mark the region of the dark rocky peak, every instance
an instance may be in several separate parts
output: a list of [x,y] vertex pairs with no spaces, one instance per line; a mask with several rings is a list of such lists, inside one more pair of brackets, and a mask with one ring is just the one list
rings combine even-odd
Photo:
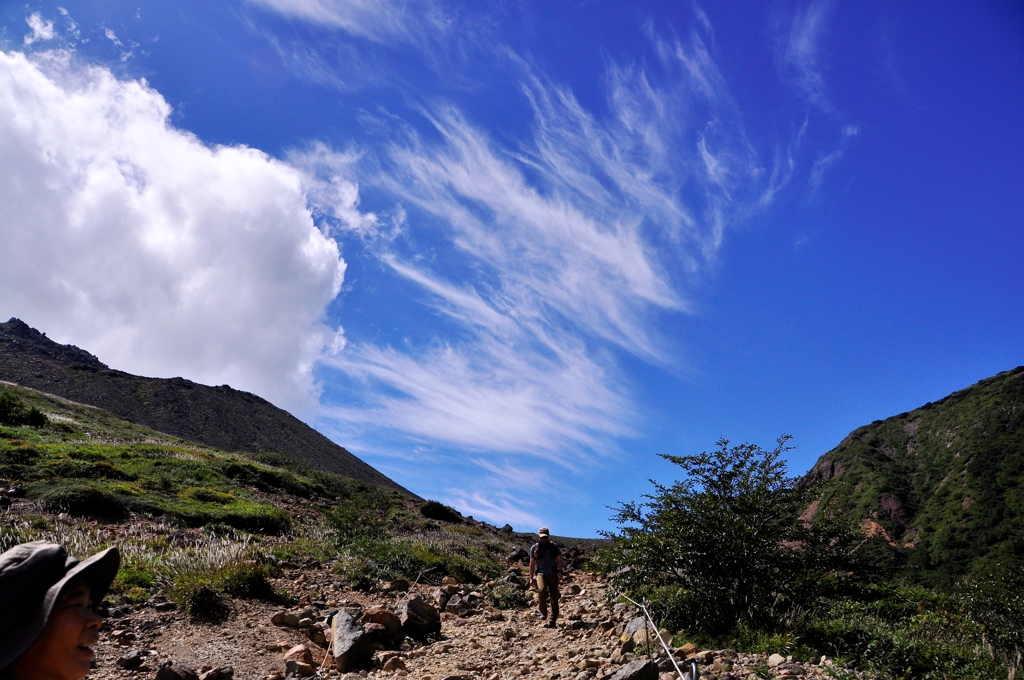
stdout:
[[109,368],[94,355],[74,345],[62,345],[50,339],[43,333],[31,327],[16,317],[12,317],[7,323],[0,323],[0,346],[8,346],[12,349],[17,348],[20,352],[29,353],[54,359],[67,364],[77,364],[91,366],[101,370]]

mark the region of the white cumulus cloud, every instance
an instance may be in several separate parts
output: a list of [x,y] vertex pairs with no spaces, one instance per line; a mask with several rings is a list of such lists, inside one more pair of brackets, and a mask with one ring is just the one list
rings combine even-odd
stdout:
[[238,146],[212,148],[169,122],[170,106],[144,81],[120,80],[104,67],[80,65],[72,53],[53,51],[32,56],[0,52],[0,250],[5,256],[0,273],[0,317],[17,316],[60,341],[85,347],[116,368],[151,376],[181,375],[203,383],[227,384],[259,394],[282,406],[308,413],[316,398],[311,368],[326,347],[343,345],[343,336],[322,322],[323,309],[339,292],[346,267],[336,244],[316,227],[307,203],[302,172],[255,149]]

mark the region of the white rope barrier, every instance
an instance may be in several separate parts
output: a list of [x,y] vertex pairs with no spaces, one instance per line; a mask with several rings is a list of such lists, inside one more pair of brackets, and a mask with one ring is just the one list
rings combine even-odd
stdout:
[[[622,597],[637,606],[642,610],[654,633],[665,650],[668,656],[681,680],[686,680],[682,671],[676,662],[671,650],[662,638],[652,617],[644,604],[635,601],[623,594]],[[697,676],[696,665],[692,663],[691,667],[695,673],[688,680],[697,680]]]

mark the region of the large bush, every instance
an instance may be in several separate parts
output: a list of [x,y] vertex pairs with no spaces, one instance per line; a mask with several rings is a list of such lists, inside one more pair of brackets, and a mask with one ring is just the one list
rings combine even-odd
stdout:
[[622,527],[599,557],[597,563],[611,573],[615,586],[632,595],[650,597],[654,608],[668,625],[716,636],[741,626],[770,631],[787,628],[825,590],[833,586],[848,567],[854,532],[820,508],[813,522],[800,519],[817,492],[787,475],[782,455],[787,451],[785,435],[771,451],[749,443],[731,447],[727,439],[718,440],[718,450],[689,456],[661,456],[683,469],[683,479],[668,487],[655,483],[655,492],[644,502],[628,502],[619,506],[613,520]]
[[15,395],[4,390],[0,390],[0,425],[17,426],[27,425],[37,428],[44,427],[48,422],[47,416],[35,407],[28,408],[24,402]]

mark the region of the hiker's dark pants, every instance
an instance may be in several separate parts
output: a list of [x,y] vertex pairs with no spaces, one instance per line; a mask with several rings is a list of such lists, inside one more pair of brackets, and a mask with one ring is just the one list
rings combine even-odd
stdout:
[[538,589],[538,600],[540,613],[546,618],[547,616],[549,597],[551,606],[551,619],[556,620],[559,615],[559,605],[560,593],[558,587],[558,575],[541,575],[539,574],[535,576]]

